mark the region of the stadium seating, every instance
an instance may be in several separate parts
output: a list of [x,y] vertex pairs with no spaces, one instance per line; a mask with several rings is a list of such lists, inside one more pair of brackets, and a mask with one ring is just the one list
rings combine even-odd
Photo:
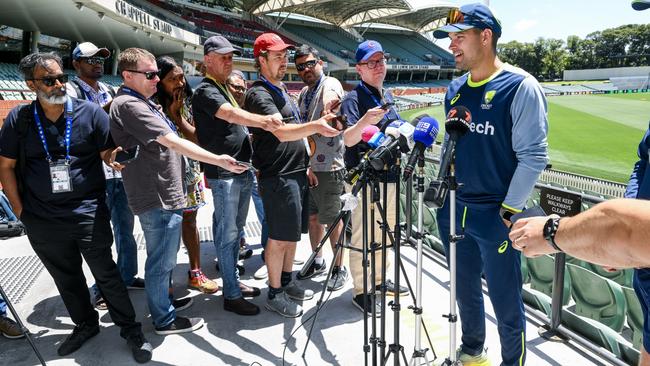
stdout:
[[643,316],[641,306],[634,290],[631,287],[621,286],[627,303],[627,312],[626,314],[627,324],[633,332],[632,343],[635,348],[639,348],[642,342],[643,330]]
[[346,35],[344,31],[335,28],[317,27],[313,27],[304,25],[285,23],[282,28],[286,31],[299,37],[304,39],[313,45],[324,49],[334,54],[351,63],[355,63],[354,55],[358,42],[350,35]]
[[584,268],[573,264],[567,264],[567,268],[571,278],[571,286],[573,299],[576,303],[575,310],[576,314],[590,318],[608,326],[617,332],[621,331],[623,327],[625,318],[626,306],[625,298],[620,285],[612,281],[602,277]]
[[[546,255],[535,258],[529,258],[527,261],[528,272],[529,272],[531,288],[540,292],[549,297],[552,297],[553,287],[553,282],[555,270],[555,259],[551,256]],[[563,287],[563,299],[562,304],[566,306],[571,298],[571,276],[565,272],[565,277]]]

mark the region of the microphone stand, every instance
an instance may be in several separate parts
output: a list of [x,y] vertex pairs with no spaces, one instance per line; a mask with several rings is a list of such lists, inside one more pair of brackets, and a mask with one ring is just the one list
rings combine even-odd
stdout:
[[[415,304],[409,307],[415,315],[415,334],[413,354],[409,366],[419,366],[423,360],[427,366],[430,364],[427,354],[428,348],[421,348],[421,330],[423,326],[422,321],[422,270],[423,244],[424,230],[423,226],[424,192],[424,151],[418,157],[417,187],[418,199],[417,232],[415,236],[417,240],[416,271],[416,287]],[[435,350],[434,352],[434,360],[435,358]]]
[[457,242],[463,239],[464,235],[456,235],[456,191],[459,186],[456,180],[455,173],[455,169],[454,152],[452,152],[451,160],[449,168],[449,173],[445,180],[447,180],[449,191],[450,226],[449,243],[449,261],[450,283],[449,314],[442,316],[448,319],[449,323],[449,355],[442,365],[462,365],[457,359],[456,350],[456,331],[457,315],[456,306],[457,300],[456,296],[457,292],[456,287],[456,248]]

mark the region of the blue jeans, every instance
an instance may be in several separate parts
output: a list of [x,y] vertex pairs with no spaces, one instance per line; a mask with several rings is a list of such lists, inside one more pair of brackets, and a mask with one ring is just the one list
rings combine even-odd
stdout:
[[252,197],[257,216],[261,226],[261,245],[264,249],[266,246],[269,234],[268,233],[268,226],[266,222],[265,216],[262,199],[259,193],[259,191],[257,179],[253,173],[254,172],[250,172],[253,177]]
[[1,296],[0,298],[0,317],[4,317],[6,316],[6,312],[7,306],[5,301]]
[[240,232],[243,228],[246,221],[251,194],[252,184],[252,174],[245,173],[234,177],[219,179],[209,179],[209,184],[211,188],[215,209],[213,215],[213,231],[214,243],[222,274],[224,299],[236,299],[242,297],[239,285],[239,276],[236,264],[238,260]]
[[111,213],[111,219],[116,247],[117,255],[117,266],[124,284],[128,286],[132,284],[138,271],[137,258],[137,244],[133,236],[134,222],[134,216],[129,207],[122,179],[108,179],[106,182],[107,204]]
[[138,215],[147,245],[147,257],[145,265],[145,287],[149,308],[155,327],[159,328],[167,326],[174,321],[176,317],[175,310],[172,304],[172,296],[169,290],[171,283],[172,272],[177,262],[177,253],[179,249],[181,236],[182,210],[167,210],[155,208]]
[[3,212],[4,210],[4,215],[0,215],[0,216],[4,216],[0,219],[0,222],[17,221],[18,221],[17,217],[15,215],[7,198],[4,193],[0,190],[0,206],[2,210]]

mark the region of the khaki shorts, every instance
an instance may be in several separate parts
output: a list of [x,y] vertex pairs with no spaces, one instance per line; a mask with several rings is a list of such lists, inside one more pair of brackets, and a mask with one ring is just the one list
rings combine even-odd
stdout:
[[318,186],[310,188],[309,203],[309,215],[318,214],[319,223],[325,225],[330,225],[337,217],[342,207],[340,197],[345,191],[345,185],[344,183],[345,169],[332,172],[314,172],[318,180]]

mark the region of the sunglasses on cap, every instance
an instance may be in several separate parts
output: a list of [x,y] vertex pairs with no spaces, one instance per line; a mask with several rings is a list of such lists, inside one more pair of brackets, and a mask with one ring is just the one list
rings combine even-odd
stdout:
[[475,16],[463,14],[459,9],[451,9],[448,13],[445,25],[451,25],[456,24],[465,23],[466,17],[470,20],[477,21],[483,24],[486,28],[491,28],[489,24],[479,18]]
[[64,84],[68,82],[69,76],[68,74],[62,74],[57,76],[51,77],[38,78],[30,79],[30,80],[34,81],[38,81],[42,82],[45,86],[50,87],[55,85],[57,80],[62,84]]
[[136,73],[143,74],[147,80],[152,80],[157,76],[158,76],[159,71],[148,71],[130,70],[124,70],[126,71]]
[[296,65],[296,70],[300,72],[301,72],[307,69],[308,68],[314,68],[318,61],[316,60],[310,60],[303,63],[297,64]]

